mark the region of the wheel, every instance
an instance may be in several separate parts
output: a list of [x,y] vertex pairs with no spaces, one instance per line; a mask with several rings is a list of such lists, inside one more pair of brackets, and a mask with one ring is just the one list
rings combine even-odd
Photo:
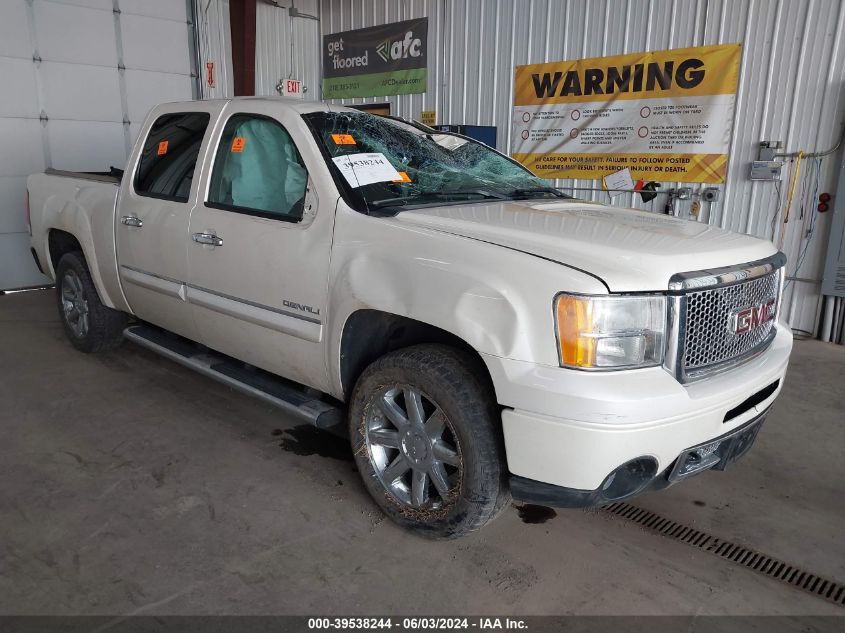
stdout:
[[350,438],[357,465],[368,491],[387,515],[398,524],[428,538],[455,538],[480,529],[500,512],[509,497],[497,406],[491,389],[483,380],[476,360],[456,349],[440,345],[420,345],[392,352],[377,360],[364,371],[355,387],[349,409]]
[[123,340],[122,333],[127,321],[125,313],[105,307],[99,298],[83,255],[79,252],[72,252],[62,256],[57,267],[56,285],[59,313],[66,335],[76,349],[88,353],[108,351],[119,346]]

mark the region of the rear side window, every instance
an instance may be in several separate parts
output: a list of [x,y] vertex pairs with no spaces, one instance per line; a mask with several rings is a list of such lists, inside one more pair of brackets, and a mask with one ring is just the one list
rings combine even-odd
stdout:
[[203,137],[210,121],[210,114],[202,112],[165,114],[155,121],[144,144],[135,179],[135,192],[140,195],[181,202],[187,202]]
[[222,135],[214,163],[207,204],[212,207],[284,221],[297,222],[302,219],[308,174],[296,146],[287,131],[275,120],[256,115],[239,114],[231,117],[227,122]]

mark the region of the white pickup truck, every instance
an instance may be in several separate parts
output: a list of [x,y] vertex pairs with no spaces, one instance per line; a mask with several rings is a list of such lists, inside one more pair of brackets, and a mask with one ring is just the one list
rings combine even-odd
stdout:
[[664,487],[708,469],[722,469],[747,451],[782,385],[792,344],[791,330],[778,322],[785,258],[767,241],[672,217],[577,200],[562,194],[509,158],[468,138],[330,105],[267,97],[163,104],[149,114],[124,172],[93,174],[53,171],[28,177],[28,196],[33,253],[42,271],[56,281],[59,312],[72,345],[85,353],[109,350],[127,338],[323,428],[345,428],[367,490],[394,521],[429,537],[454,537],[479,528],[496,516],[509,499],[565,507],[601,505]]

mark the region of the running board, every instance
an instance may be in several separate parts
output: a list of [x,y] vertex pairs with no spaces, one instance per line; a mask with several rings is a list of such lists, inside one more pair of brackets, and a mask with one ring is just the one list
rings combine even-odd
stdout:
[[141,324],[129,326],[122,334],[128,340],[243,393],[257,398],[297,418],[322,429],[335,430],[342,428],[343,416],[339,407],[315,398],[307,393],[305,388],[257,369],[249,369],[234,359],[208,350],[153,326]]

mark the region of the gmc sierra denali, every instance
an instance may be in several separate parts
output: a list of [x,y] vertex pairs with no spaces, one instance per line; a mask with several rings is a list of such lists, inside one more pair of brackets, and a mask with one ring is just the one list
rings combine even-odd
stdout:
[[325,429],[345,428],[367,491],[394,521],[423,535],[448,539],[479,528],[496,516],[509,499],[566,507],[600,505],[664,487],[710,469],[721,470],[748,451],[782,385],[792,344],[790,329],[778,322],[785,258],[771,243],[697,222],[572,199],[501,153],[462,136],[325,104],[270,97],[164,104],[150,112],[124,170],[107,173],[46,172],[27,179],[33,254],[43,271],[55,280],[59,311],[70,343],[83,352],[108,351],[128,339]]

